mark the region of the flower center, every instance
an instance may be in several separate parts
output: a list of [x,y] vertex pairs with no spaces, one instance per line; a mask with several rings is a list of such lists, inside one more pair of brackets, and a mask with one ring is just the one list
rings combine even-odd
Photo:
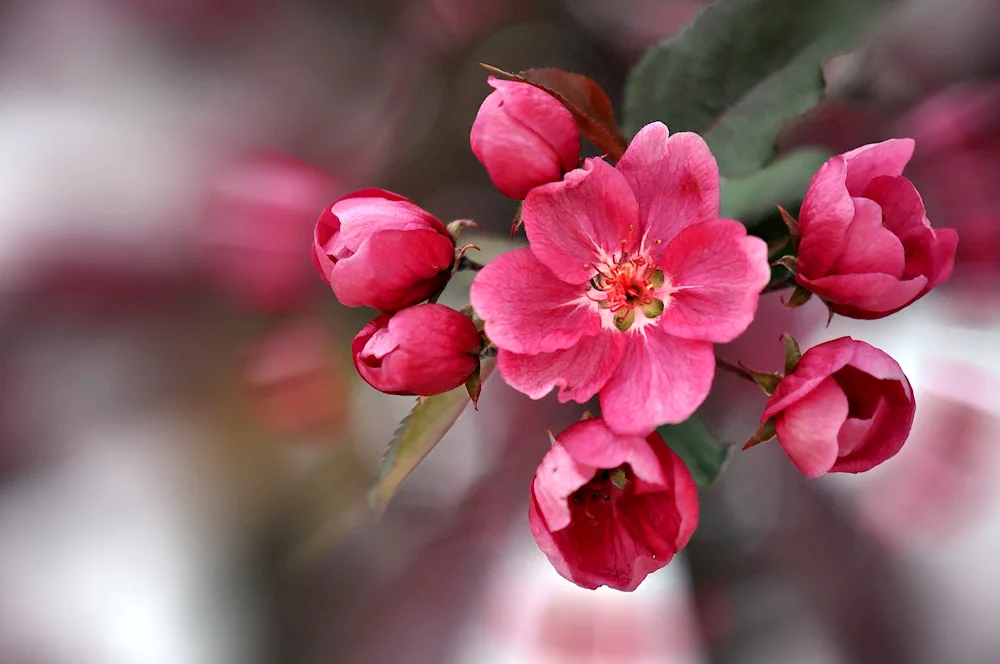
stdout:
[[635,309],[640,308],[647,319],[657,318],[664,310],[664,302],[655,296],[655,290],[664,285],[664,275],[648,258],[623,256],[617,263],[607,262],[591,266],[598,272],[591,280],[588,297],[613,314],[616,327],[622,331],[628,330],[635,321]]
[[634,476],[628,463],[613,469],[600,469],[590,481],[571,495],[570,502],[571,509],[588,517],[595,522],[599,521],[604,510],[612,506],[619,497],[630,491],[634,482]]

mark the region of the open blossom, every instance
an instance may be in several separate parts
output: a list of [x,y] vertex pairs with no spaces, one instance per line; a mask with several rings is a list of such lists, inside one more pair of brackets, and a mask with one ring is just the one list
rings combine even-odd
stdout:
[[523,220],[531,247],[511,251],[490,262],[477,276],[470,291],[473,306],[486,323],[485,332],[498,348],[498,369],[506,382],[531,397],[539,399],[558,385],[560,400],[584,402],[599,392],[602,413],[609,426],[617,432],[645,435],[659,424],[684,421],[703,401],[709,392],[715,367],[713,344],[731,341],[746,329],[755,313],[759,295],[770,276],[765,242],[748,234],[739,222],[719,218],[720,195],[718,165],[701,137],[687,132],[670,136],[662,123],[652,123],[640,131],[616,167],[594,157],[560,181],[534,189],[523,203]]
[[378,390],[391,394],[429,396],[450,390],[463,384],[478,367],[481,344],[480,334],[474,323],[464,314],[434,302],[407,308],[394,314],[385,314],[375,319],[359,332],[352,344],[352,353],[357,370],[363,379]]
[[603,585],[620,590],[633,591],[648,574],[667,565],[675,553],[684,547],[697,527],[698,511],[696,487],[687,468],[656,433],[645,437],[617,435],[600,418],[577,422],[561,433],[542,461],[532,484],[529,523],[537,544],[561,576],[583,587],[593,589]]
[[508,197],[523,201],[531,189],[540,185],[560,180],[564,173],[577,167],[580,151],[580,137],[571,113],[550,94],[527,83],[501,80],[491,76],[487,81],[496,90],[483,101],[470,133],[471,148],[488,173],[495,186]]
[[900,450],[908,435],[914,418],[915,404],[911,387],[897,362],[880,350],[848,336],[817,345],[805,352],[795,370],[781,380],[768,402],[761,421],[773,418],[777,440],[796,467],[808,477],[816,477],[828,472],[856,473],[866,471],[892,457]]
[[316,223],[313,246],[313,263],[322,278],[333,290],[338,300],[346,306],[367,306],[386,312],[396,311],[426,299],[447,281],[454,260],[455,248],[453,239],[442,222],[404,197],[379,189],[365,189],[340,198],[324,211]]
[[958,238],[954,229],[932,229],[920,196],[912,184],[900,175],[915,149],[912,139],[895,139],[859,148],[830,159],[813,177],[802,204],[799,220],[801,239],[797,264],[797,283],[825,299],[833,312],[853,318],[872,319],[884,317],[901,309],[924,295],[951,275]]

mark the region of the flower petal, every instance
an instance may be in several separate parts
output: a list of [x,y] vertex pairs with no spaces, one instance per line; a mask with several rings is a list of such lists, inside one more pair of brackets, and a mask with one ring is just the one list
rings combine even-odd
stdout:
[[799,249],[797,268],[800,274],[816,279],[827,274],[841,254],[846,232],[855,214],[855,208],[846,187],[847,168],[843,158],[836,156],[826,162],[813,177],[808,187],[800,210],[799,221],[802,238]]
[[843,391],[832,378],[826,378],[803,398],[787,408],[775,419],[776,437],[793,464],[807,477],[815,478],[829,471],[836,461],[839,449],[838,434],[848,415],[848,401]]
[[912,156],[915,145],[914,139],[904,138],[902,139],[891,139],[878,143],[860,147],[841,155],[847,166],[846,185],[850,196],[861,196],[871,181],[878,176],[900,176]]
[[865,191],[865,197],[877,202],[882,209],[885,227],[899,238],[905,251],[905,266],[902,278],[909,279],[922,274],[929,277],[933,270],[935,238],[926,215],[925,207],[919,194],[910,181],[902,177],[881,176],[873,179]]
[[651,445],[659,458],[662,467],[672,469],[674,500],[681,518],[681,523],[675,542],[675,550],[679,550],[685,547],[697,526],[699,518],[699,508],[696,485],[690,472],[681,458],[673,452],[658,433],[654,432],[647,438],[647,442]]
[[622,359],[617,369],[600,393],[601,411],[609,427],[620,433],[646,435],[661,424],[681,422],[689,417],[707,397],[714,376],[715,362],[712,342],[688,340],[670,335],[657,325],[647,325],[639,332],[628,334]]
[[878,204],[865,198],[854,198],[855,215],[845,234],[842,253],[832,268],[832,272],[838,274],[855,274],[878,273],[887,274],[898,279],[903,275],[905,261],[903,244],[897,236],[882,224],[883,211]]
[[347,252],[355,252],[366,239],[376,232],[387,230],[427,230],[436,232],[446,237],[450,237],[445,226],[441,221],[406,198],[382,189],[369,188],[354,192],[339,199],[323,213],[337,216],[340,223],[339,233],[333,235],[323,247],[330,256],[339,259]]
[[521,248],[503,254],[486,265],[477,275],[470,289],[470,299],[475,310],[485,321],[485,333],[500,348],[518,353],[533,353],[548,352],[573,347],[582,337],[595,335],[601,328],[600,317],[592,302],[586,301],[584,287],[561,281],[537,259],[530,248]]
[[[528,517],[530,530],[539,548],[553,566],[559,575],[570,581],[591,589],[596,589],[600,584],[586,585],[575,579],[572,570],[566,560],[563,553],[554,540],[552,531],[546,522],[539,509],[535,491],[537,480],[533,480],[531,487],[531,498]],[[568,507],[566,513],[568,518],[569,513]]]
[[341,303],[347,306],[370,306],[383,311],[394,311],[426,299],[439,288],[454,260],[454,246],[449,237],[430,230],[383,230],[368,237],[353,255],[338,261],[329,268],[329,283]]
[[717,219],[687,227],[670,242],[664,251],[659,267],[669,279],[673,290],[659,323],[665,331],[679,337],[705,340],[721,343],[731,341],[744,332],[754,318],[760,293],[771,277],[767,245],[762,239],[747,236],[745,227],[737,221]]
[[594,335],[582,337],[572,348],[531,355],[520,354],[501,349],[497,358],[497,368],[506,383],[533,399],[541,399],[556,386],[560,387],[558,400],[563,403],[572,400],[582,404],[593,397],[607,382],[620,360],[624,341],[623,335],[616,330],[603,330]]
[[958,232],[953,229],[935,229],[935,244],[933,250],[932,268],[928,275],[929,282],[927,288],[933,288],[949,279],[953,271],[958,241]]
[[720,178],[717,162],[703,139],[696,134],[685,132],[670,136],[667,127],[658,121],[641,128],[618,163],[617,168],[625,177],[632,189],[638,202],[642,233],[648,248],[656,239],[666,244],[685,228],[691,225],[718,218],[720,211]]
[[857,342],[850,337],[845,336],[808,349],[803,355],[795,371],[783,378],[769,399],[761,418],[762,423],[807,396],[825,379],[848,364],[854,356]]
[[806,279],[801,274],[796,278],[799,283],[825,300],[834,312],[849,317],[859,319],[875,319],[885,317],[905,307],[926,292],[928,280],[922,275],[907,281],[902,281],[889,275],[875,274],[832,275],[813,280]]
[[601,158],[589,158],[582,167],[569,172],[563,180],[532,189],[523,203],[522,217],[531,248],[540,262],[544,264],[559,278],[569,283],[580,284],[590,280],[595,273],[592,264],[604,257],[614,256],[632,248],[639,220],[638,205],[623,175]]

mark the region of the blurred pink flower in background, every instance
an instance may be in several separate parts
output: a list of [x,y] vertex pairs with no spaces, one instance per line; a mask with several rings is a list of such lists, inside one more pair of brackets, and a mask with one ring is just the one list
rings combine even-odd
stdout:
[[760,422],[773,418],[778,441],[796,467],[808,477],[817,477],[828,472],[858,473],[868,470],[895,455],[905,442],[913,422],[915,406],[912,390],[898,363],[881,350],[849,337],[842,337],[811,348],[804,353],[796,369],[781,380],[771,397]]
[[984,83],[954,87],[929,98],[899,121],[900,129],[915,137],[918,146],[908,172],[923,194],[930,214],[937,220],[954,227],[964,236],[955,256],[959,267],[995,277],[1000,269],[1000,196],[996,174],[1000,167],[1000,85]]
[[224,169],[209,185],[209,193],[201,234],[204,267],[217,285],[233,297],[238,304],[252,310],[267,311],[284,311],[304,306],[315,285],[308,263],[310,235],[317,214],[339,186],[333,176],[292,157],[276,154],[262,154],[244,158]]
[[646,438],[614,434],[601,418],[577,422],[557,436],[552,448],[543,459],[531,486],[530,527],[539,547],[562,576],[583,587],[592,589],[604,585],[621,590],[632,591],[652,572],[668,564],[676,553],[686,545],[697,525],[698,507],[696,487],[686,467],[655,432]]
[[446,282],[455,259],[455,241],[442,222],[404,197],[379,189],[364,189],[343,197],[324,210],[316,224],[312,251],[313,263],[320,276],[333,290],[338,300],[346,306],[367,306],[384,311],[395,311],[428,298]]
[[470,141],[472,150],[486,169],[494,185],[505,195],[516,200],[523,200],[534,187],[563,179],[563,175],[577,167],[580,153],[580,137],[572,114],[550,94],[527,83],[501,80],[490,75],[488,82],[495,90],[482,103],[471,130]]
[[508,384],[536,399],[560,386],[560,400],[584,402],[600,391],[602,413],[613,430],[645,435],[659,424],[685,420],[707,397],[715,369],[713,344],[731,341],[745,330],[753,318],[760,292],[770,278],[765,242],[747,235],[743,224],[719,218],[719,174],[717,164],[701,136],[683,132],[670,137],[664,124],[652,123],[640,131],[615,169],[602,159],[589,159],[562,181],[534,189],[524,203],[523,220],[531,247],[502,254],[479,273],[471,288],[471,303],[486,322],[486,333],[499,348],[498,369]]
[[342,426],[347,416],[349,386],[347,377],[333,356],[329,330],[322,319],[308,317],[303,319],[290,321],[256,339],[245,351],[243,365],[245,382],[254,405],[254,412],[274,433],[285,436],[306,435],[329,428]]
[[797,263],[798,283],[823,298],[834,312],[848,317],[868,319],[884,317],[908,305],[951,276],[958,237],[954,229],[931,229],[922,200],[910,181],[900,175],[913,153],[913,139],[896,139],[859,148],[832,158],[813,177],[805,196],[799,218],[801,242]]

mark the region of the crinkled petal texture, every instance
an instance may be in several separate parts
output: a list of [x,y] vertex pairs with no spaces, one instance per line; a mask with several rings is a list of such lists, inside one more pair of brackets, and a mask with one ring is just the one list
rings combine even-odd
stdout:
[[394,314],[385,314],[375,319],[359,332],[352,344],[352,354],[357,371],[365,381],[377,389],[388,394],[429,396],[447,391],[462,385],[478,366],[481,341],[479,333],[473,322],[463,314],[440,304],[430,303],[408,308]]
[[720,177],[717,163],[704,140],[696,134],[686,132],[670,135],[666,126],[658,121],[641,128],[616,166],[632,189],[639,206],[640,236],[647,246],[664,248],[681,231],[694,224],[717,219],[720,213]]
[[901,174],[913,151],[912,139],[895,139],[862,147],[831,159],[819,169],[808,187],[800,213],[799,224],[801,236],[797,266],[799,284],[823,298],[835,313],[855,318],[871,319],[884,317],[905,307],[948,278],[952,271],[958,235],[951,229],[934,230],[927,219],[924,205],[916,189]]
[[482,104],[470,132],[470,143],[473,152],[486,169],[494,185],[508,197],[522,201],[534,187],[560,180],[564,173],[576,168],[580,151],[580,137],[571,113],[557,100],[546,92],[527,83],[500,80],[490,76],[488,82],[495,89]]
[[[634,590],[648,574],[668,564],[675,553],[686,545],[697,525],[698,507],[695,485],[686,467],[656,433],[644,437],[616,435],[602,419],[591,419],[572,425],[558,436],[555,444],[542,461],[532,484],[529,523],[539,547],[562,576],[582,587],[593,589],[603,585],[626,591]],[[626,480],[624,487],[614,485],[608,472],[617,469]]]
[[402,196],[378,189],[365,189],[341,198],[323,212],[316,225],[312,250],[313,263],[322,279],[330,285],[339,301],[346,306],[369,306],[388,313],[425,300],[446,281],[454,259],[454,242],[443,223]]
[[505,253],[487,264],[477,275],[470,289],[470,298],[474,309],[485,322],[485,332],[492,342],[502,349],[524,354],[535,354],[571,348],[583,337],[597,334],[601,328],[601,317],[586,298],[583,286],[570,284],[560,280],[541,262],[528,247]]
[[804,353],[796,370],[781,380],[768,402],[761,421],[773,418],[778,441],[796,467],[808,477],[817,477],[828,472],[856,473],[866,471],[892,457],[900,450],[910,431],[915,411],[915,402],[910,384],[897,363],[886,353],[863,342],[844,337],[815,346]]
[[498,367],[506,382],[536,400],[558,387],[560,400],[584,402],[598,393],[607,425],[621,434],[644,436],[661,424],[684,421],[706,399],[716,369],[712,344],[731,341],[747,329],[755,314],[760,293],[770,278],[766,243],[748,235],[742,223],[719,218],[719,169],[703,139],[693,133],[670,136],[666,126],[655,122],[639,132],[615,168],[602,159],[589,159],[561,181],[535,188],[523,202],[523,222],[531,246],[499,257],[477,275],[472,288],[472,305],[486,322],[486,334],[499,348]]

